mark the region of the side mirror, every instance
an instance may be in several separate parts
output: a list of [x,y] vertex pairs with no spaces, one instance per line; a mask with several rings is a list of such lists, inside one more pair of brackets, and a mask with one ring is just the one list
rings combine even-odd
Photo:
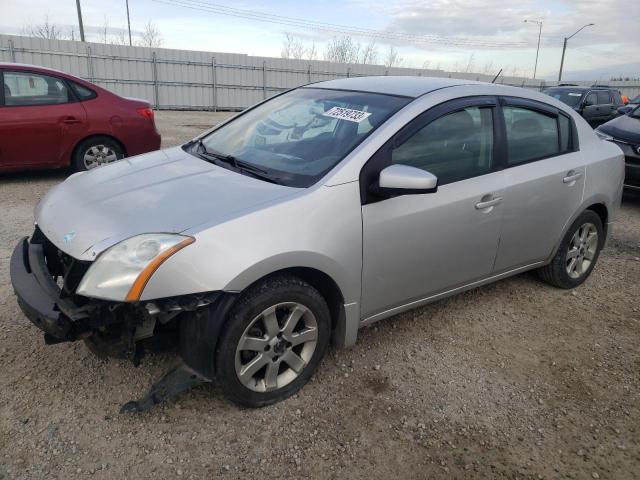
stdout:
[[437,186],[438,180],[436,176],[427,171],[406,165],[400,164],[394,164],[385,168],[380,172],[378,182],[371,187],[372,193],[388,197],[410,194],[422,194],[437,192]]

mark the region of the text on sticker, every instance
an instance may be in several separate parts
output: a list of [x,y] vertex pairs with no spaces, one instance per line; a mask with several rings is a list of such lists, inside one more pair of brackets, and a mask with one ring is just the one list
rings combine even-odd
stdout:
[[339,107],[334,107],[329,110],[322,115],[325,116],[346,120],[354,122],[359,123],[366,119],[366,118],[372,114],[369,112],[362,111]]

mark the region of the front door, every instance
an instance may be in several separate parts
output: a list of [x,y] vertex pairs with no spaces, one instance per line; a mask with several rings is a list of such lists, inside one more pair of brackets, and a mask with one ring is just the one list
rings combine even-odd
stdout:
[[[490,275],[497,251],[503,207],[504,176],[496,164],[494,133],[496,106],[495,99],[483,97],[453,101],[427,111],[406,127],[371,159],[361,174],[363,234],[362,314],[365,319],[384,312],[469,283]],[[367,186],[376,180],[382,168],[395,163],[404,164],[424,169],[439,177],[439,186],[435,193],[399,196],[386,199],[377,199],[366,193]]]
[[47,75],[23,71],[4,71],[2,76],[4,102],[0,107],[0,166],[36,165],[41,166],[58,166],[68,163],[70,158],[62,158],[87,129],[86,114],[82,105],[74,100],[65,83],[61,79]]

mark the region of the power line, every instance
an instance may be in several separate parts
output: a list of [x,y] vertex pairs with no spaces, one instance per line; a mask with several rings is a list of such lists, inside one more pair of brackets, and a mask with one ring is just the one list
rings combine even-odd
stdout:
[[152,0],[158,3],[212,13],[268,23],[298,27],[321,31],[366,37],[374,39],[394,40],[408,43],[419,46],[434,45],[497,48],[515,48],[527,46],[525,42],[501,42],[482,40],[460,37],[445,37],[437,35],[417,35],[400,32],[353,27],[329,23],[313,21],[297,18],[246,10],[198,0]]

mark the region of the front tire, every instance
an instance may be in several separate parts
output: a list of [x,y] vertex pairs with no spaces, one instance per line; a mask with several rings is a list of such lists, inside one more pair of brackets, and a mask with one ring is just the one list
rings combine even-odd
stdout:
[[216,377],[225,396],[235,403],[249,407],[261,407],[283,400],[298,391],[311,377],[327,350],[330,336],[330,314],[326,302],[317,290],[307,283],[293,276],[276,276],[250,288],[241,298],[231,312],[219,341],[216,356]]
[[595,266],[604,242],[604,232],[601,219],[596,213],[590,210],[586,210],[576,219],[567,232],[551,263],[539,269],[538,274],[543,281],[559,288],[568,289],[577,287],[587,279]]

